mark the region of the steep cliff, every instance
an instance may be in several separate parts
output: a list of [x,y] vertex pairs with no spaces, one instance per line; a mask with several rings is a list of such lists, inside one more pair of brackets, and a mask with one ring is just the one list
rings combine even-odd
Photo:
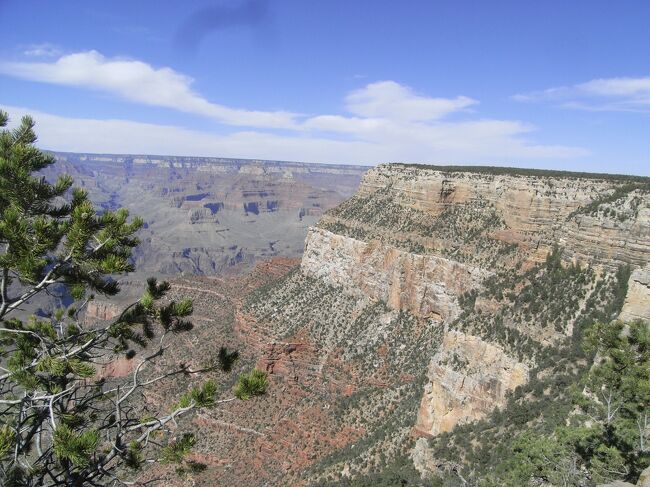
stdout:
[[[604,304],[601,300],[612,284],[612,270],[624,264],[640,265],[650,258],[650,203],[647,181],[613,177],[507,171],[481,172],[394,165],[384,165],[367,172],[356,195],[325,215],[318,226],[308,233],[302,265],[304,273],[388,304],[393,309],[407,310],[419,317],[433,318],[457,330],[446,333],[440,349],[429,362],[429,383],[421,405],[417,431],[431,435],[450,430],[458,422],[481,417],[504,403],[506,392],[525,382],[528,368],[535,364],[538,351],[569,336],[591,307]],[[563,249],[563,262],[575,261],[574,271],[541,265],[557,245]],[[463,299],[472,303],[461,316]]]
[[491,344],[479,338],[456,331],[451,331],[445,334],[438,352],[432,357],[427,376],[429,381],[425,388],[415,429],[426,435],[435,436],[440,433],[450,431],[458,424],[482,418],[486,412],[505,404],[505,393],[527,382],[529,367],[508,356],[502,348]]
[[331,285],[350,287],[371,298],[384,301],[393,308],[408,310],[416,316],[441,320],[454,320],[460,312],[458,297],[465,292],[474,289],[489,273],[475,266],[462,263],[441,256],[415,254],[390,246],[384,246],[378,241],[365,242],[313,227],[308,233],[301,268],[306,275],[319,278]]
[[[308,233],[301,266],[302,273],[360,299],[376,300],[427,323],[441,334],[430,357],[419,366],[427,371],[413,432],[432,438],[461,424],[476,421],[505,406],[510,393],[528,382],[531,370],[541,374],[540,364],[568,344],[580,329],[594,320],[608,320],[618,315],[627,283],[626,266],[636,267],[650,262],[650,186],[647,179],[513,170],[473,170],[385,164],[367,172],[356,195],[330,211]],[[630,279],[624,318],[641,317],[650,312],[647,297],[647,271],[636,270]],[[423,443],[418,442],[418,466],[424,475],[431,464],[424,460]]]
[[626,321],[639,320],[645,320],[650,322],[650,265],[643,268],[635,269],[631,274],[628,285],[628,291],[623,308],[620,314],[619,319]]
[[326,216],[318,226],[334,228],[349,236],[363,235],[367,238],[376,238],[422,253],[439,253],[453,256],[457,260],[479,262],[491,265],[504,261],[516,251],[525,252],[527,260],[541,260],[555,244],[562,246],[570,257],[613,267],[621,263],[640,265],[647,261],[647,254],[650,249],[650,210],[647,197],[650,182],[642,178],[584,175],[518,170],[474,171],[462,168],[450,169],[395,164],[378,166],[364,176],[357,194]]

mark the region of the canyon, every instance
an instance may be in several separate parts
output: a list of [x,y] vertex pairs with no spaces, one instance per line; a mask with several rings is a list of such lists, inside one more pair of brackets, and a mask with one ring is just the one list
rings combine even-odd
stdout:
[[[272,383],[268,394],[249,403],[233,403],[185,425],[201,434],[195,456],[208,467],[194,480],[253,486],[282,485],[415,485],[444,477],[447,485],[460,485],[465,433],[478,424],[488,425],[520,406],[532,423],[554,408],[571,406],[561,391],[567,387],[556,378],[589,365],[571,357],[582,328],[598,321],[650,318],[650,187],[644,178],[493,168],[456,168],[391,164],[369,169],[354,196],[323,213],[307,232],[302,255],[258,261],[252,273],[238,277],[183,277],[172,280],[174,293],[195,298],[196,338],[175,353],[180,358],[191,352],[193,362],[211,355],[220,340],[242,350],[241,370],[254,365],[268,373]],[[497,442],[520,424],[514,421],[487,434]],[[488,457],[494,445],[477,436],[474,445]],[[185,389],[188,383],[176,381],[167,396]],[[175,483],[173,472],[161,470],[168,482]]]
[[352,195],[358,185],[361,175],[367,168],[359,166],[297,163],[293,162],[167,156],[54,153],[57,162],[43,173],[50,179],[64,172],[74,177],[75,185],[87,190],[95,205],[105,209],[128,208],[130,212],[144,219],[145,224],[139,235],[141,242],[134,256],[137,278],[146,275],[206,275],[249,270],[259,258],[267,258],[278,255],[292,257],[301,255],[307,228],[318,220],[323,212]]

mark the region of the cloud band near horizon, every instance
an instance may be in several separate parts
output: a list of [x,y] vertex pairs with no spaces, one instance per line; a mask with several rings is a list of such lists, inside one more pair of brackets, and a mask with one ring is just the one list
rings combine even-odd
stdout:
[[588,155],[589,151],[580,147],[536,143],[529,138],[536,127],[520,120],[503,120],[478,117],[475,112],[480,101],[464,95],[448,98],[426,96],[393,80],[373,82],[348,93],[342,98],[345,113],[308,115],[287,111],[264,111],[230,107],[209,100],[192,89],[193,79],[168,67],[156,68],[142,61],[122,58],[107,58],[95,50],[60,56],[51,62],[31,61],[0,63],[0,73],[21,79],[98,91],[142,105],[156,106],[213,119],[230,128],[230,133],[223,135],[176,126],[120,120],[103,120],[83,117],[71,118],[43,112],[36,107],[5,107],[14,119],[21,114],[31,112],[39,124],[37,129],[44,147],[54,150],[123,153],[150,153],[172,155],[192,155],[372,164],[386,161],[509,164],[534,160],[576,158]]

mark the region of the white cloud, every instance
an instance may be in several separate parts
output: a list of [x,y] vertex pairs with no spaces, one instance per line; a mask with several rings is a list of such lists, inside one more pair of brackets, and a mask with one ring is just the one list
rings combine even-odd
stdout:
[[62,51],[59,47],[49,43],[41,43],[39,44],[34,44],[27,46],[23,51],[23,55],[30,57],[55,57],[61,55]]
[[624,77],[620,78],[597,79],[577,85],[578,89],[584,92],[600,96],[639,96],[646,97],[650,96],[650,77],[634,78],[627,78]]
[[350,117],[338,115],[320,115],[309,118],[301,125],[304,129],[355,135],[355,136],[376,138],[388,136],[406,127],[410,130],[417,129],[414,125],[434,123],[451,114],[461,112],[479,102],[465,96],[459,96],[455,98],[433,98],[416,94],[411,88],[392,81],[382,81],[369,84],[348,94],[345,98],[346,110],[354,116]]
[[349,112],[355,115],[370,118],[384,118],[392,120],[415,121],[423,121],[440,119],[454,112],[459,111],[479,102],[464,96],[459,96],[453,99],[443,98],[432,98],[419,95],[413,92],[411,88],[401,85],[393,81],[382,81],[369,84],[363,88],[352,92],[346,98],[346,106]]
[[271,112],[236,109],[210,102],[191,89],[192,79],[167,67],[157,69],[142,61],[125,59],[109,59],[96,51],[88,51],[63,56],[54,62],[10,62],[0,63],[0,73],[24,79],[54,84],[83,87],[97,90],[116,95],[128,100],[149,105],[166,107],[186,112],[210,117],[229,125],[278,128],[294,128],[296,114],[281,111]]
[[[145,62],[129,59],[109,59],[94,50],[63,56],[52,62],[26,62],[0,63],[0,72],[11,76],[48,83],[98,90],[141,104],[160,106],[216,119],[225,125],[247,127],[246,131],[231,128],[231,134],[221,135],[174,126],[119,120],[67,118],[22,108],[9,109],[11,117],[29,111],[36,116],[42,147],[65,151],[226,156],[230,157],[361,163],[370,164],[387,161],[458,163],[497,163],[518,164],[523,161],[584,156],[588,151],[576,147],[534,144],[527,136],[535,128],[523,122],[510,120],[476,119],[471,110],[479,102],[466,96],[438,98],[417,93],[411,88],[390,80],[371,83],[344,96],[345,114],[316,114],[309,116],[283,111],[271,112],[232,108],[213,103],[191,89],[193,79],[168,67],[155,68]],[[280,132],[269,133],[266,129],[284,129]]]
[[543,102],[543,101],[560,103],[561,107],[594,111],[617,111],[650,112],[650,77],[633,78],[629,77],[596,79],[571,86],[551,88],[546,90],[514,95],[512,98],[516,101],[525,102]]
[[37,122],[36,129],[41,147],[63,151],[109,153],[135,153],[198,156],[217,156],[241,158],[291,160],[317,162],[373,164],[389,161],[415,162],[526,165],[534,161],[581,157],[588,153],[582,148],[533,144],[521,136],[533,130],[530,125],[514,121],[484,120],[460,123],[394,125],[384,132],[369,131],[366,136],[347,140],[338,140],[301,132],[291,135],[281,135],[255,131],[242,131],[221,135],[174,126],[143,123],[124,120],[106,120],[62,117],[25,108],[4,106],[15,123],[22,114],[31,113]]
[[[232,108],[209,101],[191,89],[193,79],[168,67],[155,68],[144,62],[132,59],[108,58],[93,50],[61,56],[54,62],[0,62],[0,73],[19,78],[47,83],[92,89],[115,95],[127,100],[148,105],[164,107],[213,118],[228,125],[262,128],[340,130],[354,132],[363,131],[370,125],[377,125],[376,119],[408,122],[437,120],[453,113],[465,110],[478,102],[466,96],[458,96],[454,98],[435,98],[419,95],[410,88],[393,81],[375,82],[352,92],[345,99],[346,109],[352,114],[362,118],[343,119],[339,117],[326,115],[313,117],[303,125],[299,114],[283,111],[268,112]],[[45,55],[47,49],[54,49],[48,45],[38,45],[24,52],[31,56]]]

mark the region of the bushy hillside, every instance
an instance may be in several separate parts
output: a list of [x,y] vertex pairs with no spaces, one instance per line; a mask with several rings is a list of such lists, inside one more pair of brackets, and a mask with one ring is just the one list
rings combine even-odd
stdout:
[[308,482],[339,478],[341,470],[356,475],[382,468],[389,461],[407,455],[413,444],[411,429],[415,421],[426,371],[422,366],[435,351],[442,332],[440,323],[418,319],[407,312],[391,310],[382,302],[351,295],[339,287],[323,285],[322,281],[303,275],[298,268],[279,282],[258,290],[250,296],[244,309],[255,317],[256,322],[268,326],[267,332],[278,341],[295,342],[308,342],[318,347],[312,363],[302,365],[315,377],[321,387],[327,386],[331,391],[322,398],[328,405],[328,415],[334,419],[336,429],[342,431],[352,428],[363,433],[360,437],[333,451],[324,449],[316,454],[314,463],[299,474]]
[[[421,478],[414,468],[408,452],[400,451],[384,456],[381,463],[362,475],[345,476],[313,484],[333,486],[429,485],[462,486],[464,479],[474,485],[481,480],[489,479],[493,472],[503,473],[508,470],[518,444],[526,433],[549,434],[569,420],[575,407],[576,394],[593,362],[593,353],[582,348],[583,335],[597,322],[607,322],[620,311],[627,288],[629,269],[623,267],[616,273],[598,275],[590,268],[561,264],[560,251],[556,250],[545,262],[525,272],[509,272],[489,279],[482,291],[468,294],[463,300],[463,313],[451,326],[499,343],[521,359],[533,364],[529,382],[510,393],[505,408],[495,411],[484,419],[460,426],[433,439],[420,438],[418,446],[439,473]],[[558,342],[542,343],[533,336],[546,327],[554,329],[555,323],[574,324],[573,332]],[[476,306],[483,300],[497,300],[501,307],[497,313],[489,313]],[[501,477],[494,477],[494,485],[499,485]],[[464,365],[458,362],[457,366],[461,371]]]

